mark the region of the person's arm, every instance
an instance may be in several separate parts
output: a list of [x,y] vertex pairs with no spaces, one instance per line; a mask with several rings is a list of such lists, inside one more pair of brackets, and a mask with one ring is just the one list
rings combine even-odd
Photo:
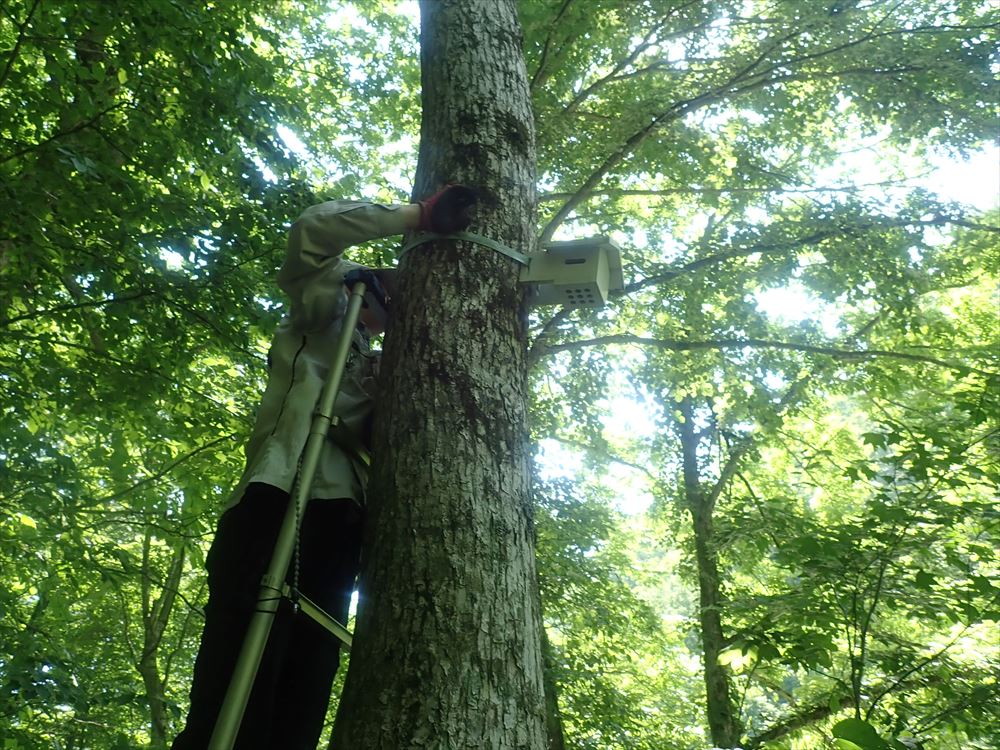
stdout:
[[290,231],[286,258],[278,274],[278,284],[291,300],[291,319],[302,331],[312,331],[326,327],[345,312],[343,278],[346,272],[359,266],[343,259],[342,255],[347,248],[373,239],[401,234],[418,226],[421,213],[419,204],[393,205],[389,206],[367,203],[330,202],[309,207],[295,223]]
[[289,258],[299,257],[305,265],[321,264],[325,259],[339,257],[347,248],[378,238],[402,234],[417,227],[420,221],[421,210],[419,204],[395,205],[384,205],[365,203],[350,203],[335,201],[309,207],[293,225],[289,237]]
[[278,275],[279,286],[289,295],[292,303],[291,316],[296,325],[306,331],[322,329],[344,313],[345,304],[342,286],[344,273],[358,266],[342,259],[343,252],[349,247],[374,239],[402,234],[413,229],[447,234],[466,229],[471,222],[471,212],[479,199],[476,190],[460,185],[448,185],[419,203],[387,206],[369,203],[334,201],[309,207],[295,223],[290,232],[286,259]]

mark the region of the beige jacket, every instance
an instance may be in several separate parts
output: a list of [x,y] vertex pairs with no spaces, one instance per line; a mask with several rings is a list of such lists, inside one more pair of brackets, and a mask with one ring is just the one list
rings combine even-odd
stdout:
[[[317,399],[324,384],[346,310],[347,297],[343,281],[347,271],[364,267],[341,258],[345,249],[375,238],[401,234],[406,230],[398,207],[356,202],[332,201],[308,208],[292,227],[289,237],[287,255],[276,280],[290,300],[290,312],[279,322],[270,351],[270,376],[246,450],[247,466],[233,494],[231,505],[239,501],[248,483],[262,482],[291,492]],[[353,444],[361,448],[365,423],[372,411],[376,369],[366,336],[355,330],[351,356],[334,409]],[[310,494],[310,498],[351,498],[363,503],[368,469],[354,451],[345,450],[329,439],[324,447]]]

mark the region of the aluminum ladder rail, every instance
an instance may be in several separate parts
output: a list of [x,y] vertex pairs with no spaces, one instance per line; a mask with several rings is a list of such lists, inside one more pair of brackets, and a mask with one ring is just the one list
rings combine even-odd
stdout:
[[[290,591],[285,581],[294,551],[298,531],[299,509],[305,508],[322,449],[334,419],[332,409],[341,384],[366,289],[365,283],[357,281],[352,288],[333,360],[313,417],[300,468],[267,571],[262,579],[255,611],[251,620],[207,750],[232,750],[280,601]],[[317,621],[350,648],[352,637],[346,628],[306,598],[301,596],[300,603],[303,612]]]

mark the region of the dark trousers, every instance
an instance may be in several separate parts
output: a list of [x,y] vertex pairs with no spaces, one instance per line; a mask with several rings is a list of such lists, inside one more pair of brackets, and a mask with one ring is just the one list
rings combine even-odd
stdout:
[[[270,560],[289,497],[287,493],[266,484],[250,484],[239,504],[223,513],[206,561],[209,591],[205,625],[193,675],[191,704],[185,729],[173,742],[172,750],[206,750],[258,596],[260,581]],[[283,600],[276,615],[235,746],[239,750],[315,750],[321,732],[339,659],[339,640],[301,612],[293,614],[291,603]],[[359,561],[362,513],[352,500],[316,500],[307,505],[300,532],[299,590],[340,622],[345,624]]]

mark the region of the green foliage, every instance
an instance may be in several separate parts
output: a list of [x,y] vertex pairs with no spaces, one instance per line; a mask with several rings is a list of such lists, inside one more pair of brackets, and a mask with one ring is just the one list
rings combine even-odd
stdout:
[[[717,648],[746,747],[806,747],[834,738],[844,747],[997,747],[999,578],[996,510],[1000,353],[996,295],[1000,215],[953,204],[911,181],[935,151],[971,153],[995,135],[997,10],[983,2],[810,3],[533,0],[522,3],[525,55],[536,113],[543,235],[609,234],[623,245],[628,292],[603,311],[539,312],[531,318],[534,438],[576,458],[564,467],[540,459],[537,504],[539,576],[568,748],[707,747],[699,577],[712,560],[722,639]],[[55,2],[11,0],[0,11],[0,650],[0,735],[12,748],[164,746],[180,723],[200,621],[205,543],[242,465],[240,449],[265,377],[264,352],[283,303],[272,284],[287,224],[307,203],[342,196],[404,201],[409,191],[419,129],[418,31],[396,2],[357,2]],[[692,404],[695,481],[683,481],[682,405]],[[386,243],[363,258],[384,263],[393,249]]]
[[696,740],[682,728],[699,720],[690,688],[672,678],[683,668],[675,632],[636,591],[660,585],[660,578],[643,571],[643,561],[631,558],[636,539],[625,527],[623,516],[609,509],[606,489],[556,481],[538,485],[538,556],[545,562],[539,573],[545,621],[553,654],[550,667],[560,690],[560,711],[567,734],[572,738],[573,746],[584,748],[624,747],[652,749]]
[[[4,740],[22,747],[107,747],[164,746],[183,714],[202,601],[203,544],[242,466],[241,448],[265,375],[263,354],[281,308],[272,283],[287,223],[322,190],[349,196],[392,160],[370,161],[380,143],[332,147],[344,131],[327,118],[332,110],[362,112],[352,104],[374,94],[371,79],[358,86],[332,70],[345,62],[331,50],[320,4],[214,3],[210,9],[152,0],[130,4],[7,2],[0,18],[0,264],[0,430],[2,608],[0,682]],[[318,174],[319,161],[288,146],[280,126],[310,136],[312,146],[352,166],[350,179]],[[375,132],[394,109],[373,106],[366,116]],[[378,65],[392,69],[393,43]],[[412,62],[396,68],[414,81]]]

